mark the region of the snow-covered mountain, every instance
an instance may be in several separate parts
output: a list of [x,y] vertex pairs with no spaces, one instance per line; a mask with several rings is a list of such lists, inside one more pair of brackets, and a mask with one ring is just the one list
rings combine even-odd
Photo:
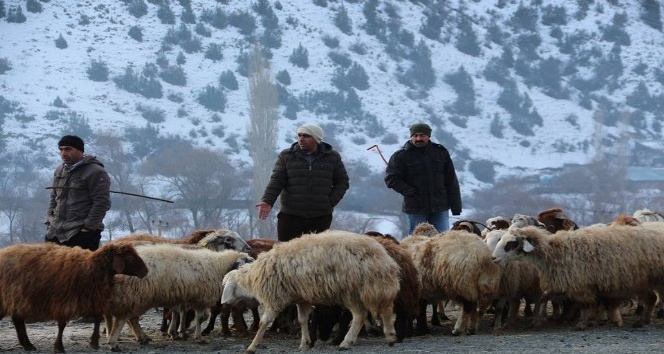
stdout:
[[[662,150],[661,136],[664,41],[658,1],[424,0],[198,0],[48,1],[0,0],[4,16],[0,18],[0,119],[5,147],[50,148],[71,125],[124,135],[129,128],[153,127],[162,135],[176,135],[225,152],[240,160],[251,161],[244,146],[249,126],[249,88],[246,73],[247,57],[257,43],[261,45],[280,90],[277,150],[293,142],[295,128],[306,121],[323,125],[327,138],[347,159],[361,161],[380,171],[385,165],[370,145],[378,144],[385,155],[393,153],[408,139],[408,125],[424,120],[434,127],[433,139],[449,147],[467,193],[502,176],[588,162],[599,145],[608,150],[618,140],[626,138]],[[144,94],[121,85],[123,77],[159,84],[159,92]],[[201,98],[208,87],[223,93],[224,104],[204,106]],[[95,63],[108,67],[107,80],[93,81],[89,72]],[[169,84],[163,77],[171,68],[186,76],[186,83]],[[478,177],[482,165],[495,173]]]

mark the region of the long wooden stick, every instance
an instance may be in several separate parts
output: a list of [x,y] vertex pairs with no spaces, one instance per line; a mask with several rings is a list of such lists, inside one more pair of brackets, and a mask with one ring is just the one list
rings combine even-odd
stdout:
[[379,146],[377,145],[373,145],[368,148],[367,149],[367,150],[371,150],[375,148],[376,148],[377,151],[382,159],[385,163],[387,166],[388,162],[385,158],[381,151]]
[[[111,190],[109,191],[112,193],[120,194],[139,197],[149,199],[165,202],[170,203],[174,203],[173,201],[154,197],[147,196],[139,194],[126,192]],[[46,189],[71,189],[82,190],[85,188],[77,187],[68,187],[64,186],[60,187],[54,186],[50,186],[45,188]]]

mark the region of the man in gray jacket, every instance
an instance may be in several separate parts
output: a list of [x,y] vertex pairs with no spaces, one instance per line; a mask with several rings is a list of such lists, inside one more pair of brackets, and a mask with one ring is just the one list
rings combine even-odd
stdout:
[[58,142],[59,152],[63,163],[56,168],[51,191],[46,220],[47,230],[46,241],[73,247],[77,246],[94,251],[99,247],[101,233],[104,228],[103,220],[111,205],[110,196],[110,179],[102,163],[93,156],[84,155],[84,142],[80,137],[73,135],[66,135]]
[[333,149],[331,145],[323,142],[323,131],[319,126],[312,124],[304,124],[297,129],[297,141],[279,154],[263,196],[257,206],[260,220],[267,218],[277,198],[281,195],[281,209],[277,216],[278,241],[288,241],[303,234],[321,232],[329,228],[331,224],[333,209],[340,201],[349,187],[349,178],[339,153]]

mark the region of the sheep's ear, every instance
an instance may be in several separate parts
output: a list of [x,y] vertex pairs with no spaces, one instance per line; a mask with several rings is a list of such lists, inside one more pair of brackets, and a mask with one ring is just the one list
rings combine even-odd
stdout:
[[112,265],[113,269],[116,273],[117,274],[123,274],[124,271],[126,266],[123,256],[122,258],[120,255],[114,254],[113,257]]
[[524,253],[529,253],[535,250],[535,248],[529,241],[524,239],[523,242],[523,246],[522,248]]

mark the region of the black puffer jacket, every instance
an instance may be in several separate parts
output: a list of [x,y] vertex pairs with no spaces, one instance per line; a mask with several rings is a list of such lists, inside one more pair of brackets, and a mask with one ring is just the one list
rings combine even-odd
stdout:
[[448,151],[444,146],[431,142],[425,147],[417,148],[409,140],[403,147],[392,155],[387,166],[385,180],[387,187],[392,189],[404,196],[403,213],[424,214],[439,212],[451,209],[453,215],[460,215],[462,208],[460,189],[454,166]]
[[261,201],[274,205],[277,198],[281,193],[281,212],[305,218],[318,217],[332,214],[334,208],[340,201],[349,187],[349,178],[339,153],[333,149],[331,145],[321,141],[318,151],[309,162],[297,143],[280,153],[276,162],[269,181]]

